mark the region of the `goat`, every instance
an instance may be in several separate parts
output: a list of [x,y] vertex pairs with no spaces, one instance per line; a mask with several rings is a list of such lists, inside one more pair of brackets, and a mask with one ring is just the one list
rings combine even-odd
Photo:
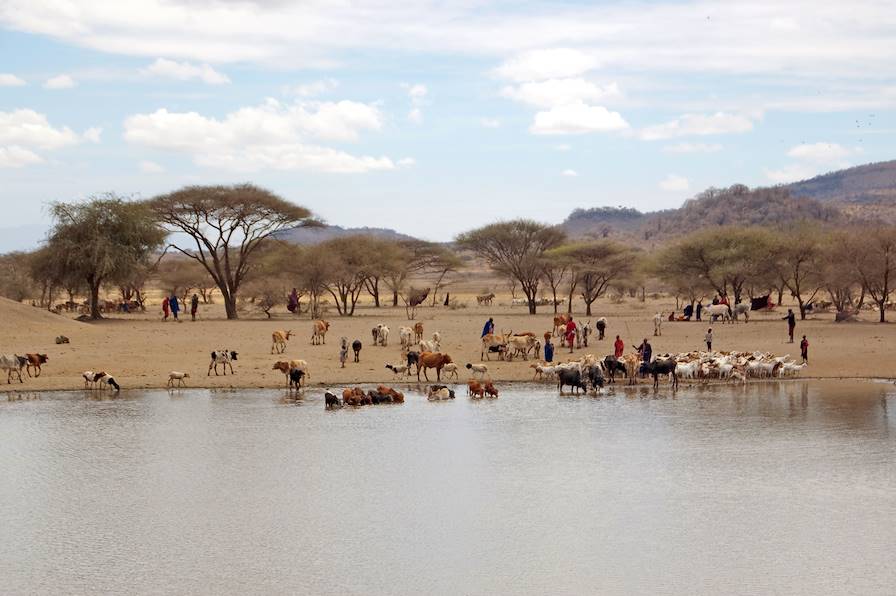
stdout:
[[403,374],[406,375],[410,374],[410,366],[406,365],[400,365],[386,364],[384,368],[391,370],[395,376]]
[[325,337],[330,326],[330,322],[325,320],[317,320],[313,322],[312,336],[311,339],[311,345],[316,345],[325,344]]
[[446,379],[452,376],[455,380],[458,379],[458,368],[456,363],[451,362],[443,366],[443,370],[446,374]]
[[220,363],[223,367],[223,373],[226,377],[227,371],[227,367],[230,366],[231,374],[235,374],[232,365],[232,361],[236,361],[238,354],[236,351],[221,350],[211,351],[211,360],[208,369],[207,376],[209,376],[213,368],[216,375],[218,377],[217,367]]
[[280,354],[284,353],[286,348],[286,343],[290,338],[292,334],[292,330],[282,331],[279,330],[272,333],[272,341],[271,354],[277,353]]
[[466,368],[471,371],[471,374],[475,375],[479,374],[480,378],[484,378],[488,373],[488,366],[484,364],[477,364],[467,363]]

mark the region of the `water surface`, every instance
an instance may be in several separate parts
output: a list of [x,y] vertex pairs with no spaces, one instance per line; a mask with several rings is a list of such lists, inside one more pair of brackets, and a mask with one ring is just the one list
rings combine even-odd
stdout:
[[596,594],[892,594],[896,580],[896,422],[896,387],[883,384],[797,382],[732,388],[688,388],[675,394],[642,390],[585,398],[558,397],[550,388],[521,385],[504,391],[498,401],[431,403],[411,394],[407,404],[325,412],[320,390],[295,403],[272,391],[125,391],[118,399],[102,401],[80,392],[41,395],[39,400],[0,402],[0,570],[4,593]]

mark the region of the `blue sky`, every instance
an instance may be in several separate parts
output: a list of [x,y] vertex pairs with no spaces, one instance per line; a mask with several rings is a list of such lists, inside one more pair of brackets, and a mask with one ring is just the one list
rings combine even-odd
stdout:
[[188,184],[255,182],[310,208],[332,224],[387,227],[434,240],[448,240],[460,231],[501,218],[524,217],[559,223],[573,208],[620,204],[646,210],[673,207],[709,186],[776,184],[855,164],[894,159],[896,88],[896,13],[888,2],[475,2],[332,2],[161,0],[110,3],[91,0],[0,0],[0,200],[8,217],[0,226],[0,250],[34,246],[47,226],[46,205],[110,191],[144,198]]

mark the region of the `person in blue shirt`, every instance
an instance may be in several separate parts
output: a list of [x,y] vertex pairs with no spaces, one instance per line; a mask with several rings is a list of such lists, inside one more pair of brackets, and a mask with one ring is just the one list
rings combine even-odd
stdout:
[[178,315],[180,307],[176,294],[172,294],[169,300],[169,305],[174,319],[178,322]]
[[551,342],[549,338],[545,340],[544,349],[544,358],[547,363],[551,363],[553,360],[554,350],[554,346]]
[[481,337],[483,337],[494,332],[495,325],[493,321],[493,318],[489,318],[485,324],[482,331]]

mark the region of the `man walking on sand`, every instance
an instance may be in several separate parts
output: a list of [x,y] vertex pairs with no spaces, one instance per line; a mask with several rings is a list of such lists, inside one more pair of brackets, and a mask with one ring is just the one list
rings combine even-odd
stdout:
[[802,359],[802,363],[808,364],[808,353],[809,343],[806,336],[802,335],[802,340],[800,344],[801,355]]
[[199,303],[199,299],[198,295],[194,293],[191,298],[191,308],[190,310],[192,321],[195,321]]
[[794,333],[796,324],[796,320],[795,315],[792,309],[788,309],[788,314],[781,319],[787,321],[788,325],[789,343],[794,343]]
[[712,328],[709,328],[705,336],[705,341],[707,348],[707,352],[712,352],[712,345],[713,339]]
[[170,308],[174,319],[179,322],[178,315],[180,307],[177,296],[173,293],[169,301]]

